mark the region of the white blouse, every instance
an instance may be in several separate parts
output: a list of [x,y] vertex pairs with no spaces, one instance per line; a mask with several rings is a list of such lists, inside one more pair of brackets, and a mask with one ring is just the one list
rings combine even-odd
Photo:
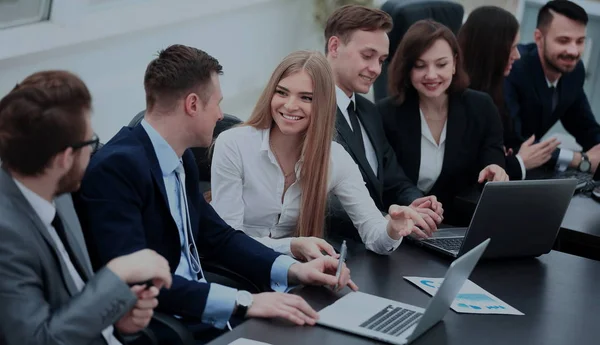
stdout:
[[[291,255],[290,245],[299,214],[301,196],[300,181],[294,182],[287,190],[282,204],[281,199],[284,187],[284,176],[270,148],[269,141],[270,130],[259,130],[249,126],[243,126],[230,129],[221,133],[215,143],[211,169],[211,179],[212,205],[217,212],[231,227],[242,231],[267,246],[279,252]],[[371,198],[356,164],[343,147],[332,141],[330,170],[328,180],[328,192],[333,192],[339,199],[359,233],[368,250],[381,254],[389,254],[398,247],[401,241],[390,238],[386,230],[388,222],[378,209]],[[300,161],[296,166],[296,177],[300,175]]]
[[417,187],[425,193],[429,192],[437,180],[441,172],[444,158],[446,135],[447,119],[444,125],[440,138],[440,142],[438,146],[433,136],[422,111],[420,109],[421,131],[421,157]]

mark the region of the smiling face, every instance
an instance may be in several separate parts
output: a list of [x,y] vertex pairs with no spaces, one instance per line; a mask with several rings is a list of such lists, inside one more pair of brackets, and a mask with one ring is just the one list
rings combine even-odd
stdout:
[[545,67],[555,73],[567,73],[573,71],[577,63],[581,58],[585,47],[586,27],[583,23],[578,22],[558,13],[553,13],[553,18],[551,24],[546,28],[544,33],[538,29],[536,29],[534,36],[538,49],[541,53],[542,61]]
[[456,69],[454,56],[451,48],[447,41],[443,39],[437,39],[429,49],[425,51],[415,63],[410,73],[411,82],[413,86],[419,94],[419,97],[432,98],[436,98],[445,93],[451,84],[453,75]]
[[285,135],[299,135],[304,133],[308,128],[312,111],[313,87],[313,81],[306,71],[302,70],[282,78],[277,85],[271,100],[271,111],[273,119],[281,133]]
[[380,75],[383,62],[387,57],[389,53],[389,40],[386,32],[381,30],[372,31],[356,30],[349,38],[347,43],[343,43],[338,37],[330,37],[328,57],[334,73],[336,83],[348,96],[354,92],[366,94],[378,76]]

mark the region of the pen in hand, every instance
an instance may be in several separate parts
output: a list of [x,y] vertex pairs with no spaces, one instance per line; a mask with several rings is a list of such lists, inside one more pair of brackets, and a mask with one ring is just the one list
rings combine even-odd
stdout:
[[340,276],[342,268],[346,258],[347,253],[347,249],[346,242],[345,240],[342,242],[338,264],[336,272],[336,279],[338,282],[334,287],[334,291],[338,289],[339,281]]

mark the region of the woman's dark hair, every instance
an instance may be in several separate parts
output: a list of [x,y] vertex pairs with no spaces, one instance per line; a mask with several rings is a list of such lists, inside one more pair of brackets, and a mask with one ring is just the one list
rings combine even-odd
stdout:
[[519,23],[511,13],[501,8],[493,6],[482,6],[472,11],[468,18],[459,31],[458,39],[464,58],[464,67],[468,74],[471,82],[469,88],[487,93],[491,96],[499,111],[503,117],[507,116],[504,104],[503,89],[504,73],[508,63],[515,38],[519,30]]
[[416,91],[410,80],[410,74],[416,62],[437,40],[442,39],[448,43],[454,55],[456,66],[456,72],[447,91],[448,93],[461,92],[466,88],[469,83],[469,78],[462,66],[462,54],[459,45],[455,36],[450,29],[442,24],[430,19],[417,21],[409,27],[398,47],[390,64],[388,71],[389,80],[388,81],[389,95],[399,103],[403,103],[408,94],[414,94]]

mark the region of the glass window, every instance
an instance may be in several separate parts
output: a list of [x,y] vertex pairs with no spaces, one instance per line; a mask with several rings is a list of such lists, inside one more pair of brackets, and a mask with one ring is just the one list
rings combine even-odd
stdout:
[[50,11],[51,0],[0,0],[0,29],[43,21],[48,19]]

